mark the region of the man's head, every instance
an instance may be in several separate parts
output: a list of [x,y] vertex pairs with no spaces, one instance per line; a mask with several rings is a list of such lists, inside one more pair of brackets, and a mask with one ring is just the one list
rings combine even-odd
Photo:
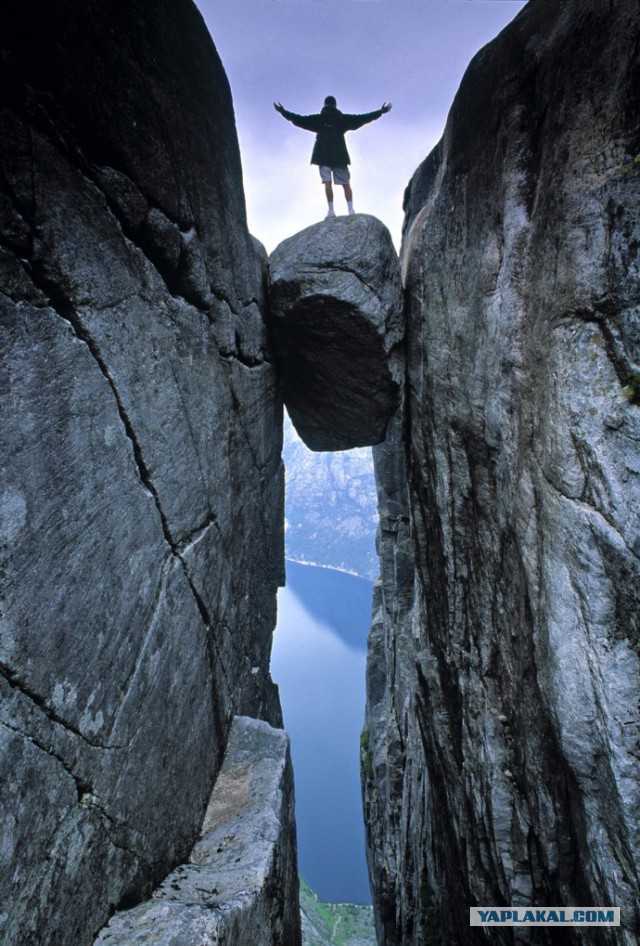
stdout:
[[336,107],[337,104],[336,99],[334,96],[327,96],[324,101],[324,106],[329,106]]

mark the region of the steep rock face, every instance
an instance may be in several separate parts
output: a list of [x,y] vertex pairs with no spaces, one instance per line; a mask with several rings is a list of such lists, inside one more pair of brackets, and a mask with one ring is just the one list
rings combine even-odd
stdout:
[[419,627],[414,606],[415,562],[410,523],[410,512],[402,434],[402,411],[397,412],[390,425],[385,443],[373,448],[375,474],[378,486],[379,525],[377,540],[381,576],[374,587],[371,628],[369,633],[366,679],[367,701],[365,723],[361,739],[361,765],[368,862],[379,943],[429,942],[425,934],[434,934],[432,909],[424,867],[419,866],[417,879],[413,865],[420,862],[420,850],[413,851],[424,837],[425,807],[422,796],[426,777],[423,752],[416,735],[414,672],[419,648]]
[[297,898],[291,895],[298,882],[296,869],[293,786],[288,735],[264,722],[244,717],[234,718],[224,760],[204,822],[202,834],[188,861],[170,874],[148,902],[116,915],[96,940],[96,946],[158,946],[165,943],[186,946],[248,946],[298,946],[301,926]]
[[276,588],[283,574],[282,541],[281,402],[262,323],[264,266],[246,230],[239,158],[227,80],[198,12],[188,0],[10,2],[0,11],[0,333],[2,341],[0,703],[1,768],[0,939],[7,945],[90,943],[115,906],[138,901],[189,852],[200,828],[233,716],[240,713],[279,723],[279,704],[268,674]]
[[[413,178],[407,193],[407,227],[402,257],[406,276],[408,374],[407,429],[376,450],[382,508],[380,609],[372,631],[364,773],[372,874],[378,902],[378,925],[383,944],[438,942],[437,921],[446,943],[554,943],[549,930],[470,931],[469,904],[592,904],[622,907],[622,929],[563,930],[565,943],[637,943],[640,852],[640,788],[638,694],[640,554],[639,274],[640,194],[639,27],[637,3],[532,3],[471,65],[453,107],[443,140]],[[411,531],[386,527],[397,496],[403,502],[403,482],[408,482]],[[411,540],[417,566],[407,575],[405,552]],[[407,478],[399,471],[396,452],[407,453]]]
[[283,386],[284,400],[293,423],[304,442],[313,450],[342,450],[382,442],[389,419],[398,405],[402,365],[399,347],[403,336],[401,283],[398,259],[388,231],[375,217],[356,215],[326,220],[308,228],[280,244],[270,257],[271,271],[270,307],[273,335]]

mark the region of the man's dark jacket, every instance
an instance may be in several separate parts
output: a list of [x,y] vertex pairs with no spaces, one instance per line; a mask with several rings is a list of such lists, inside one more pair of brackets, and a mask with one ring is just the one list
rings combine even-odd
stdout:
[[358,129],[365,124],[380,118],[383,113],[381,109],[365,114],[345,114],[334,106],[324,106],[320,114],[303,116],[284,110],[280,114],[296,126],[316,133],[317,135],[311,158],[311,164],[333,167],[344,167],[351,163],[344,137],[347,131]]

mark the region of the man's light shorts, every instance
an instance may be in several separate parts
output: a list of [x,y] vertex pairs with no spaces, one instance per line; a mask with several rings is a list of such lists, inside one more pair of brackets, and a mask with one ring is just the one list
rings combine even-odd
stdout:
[[349,183],[350,177],[350,173],[348,167],[341,167],[333,168],[326,166],[320,166],[319,168],[321,179],[323,183],[330,183],[333,175],[333,182],[337,185],[344,185]]

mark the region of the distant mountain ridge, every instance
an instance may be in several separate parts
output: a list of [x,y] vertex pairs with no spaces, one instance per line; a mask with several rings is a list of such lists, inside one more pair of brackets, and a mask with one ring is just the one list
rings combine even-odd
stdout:
[[285,423],[284,446],[283,454],[286,472],[285,522],[287,559],[304,563],[332,567],[374,580],[378,573],[378,560],[375,548],[375,532],[378,521],[375,481],[370,447],[330,453],[313,453],[301,441],[287,416]]

